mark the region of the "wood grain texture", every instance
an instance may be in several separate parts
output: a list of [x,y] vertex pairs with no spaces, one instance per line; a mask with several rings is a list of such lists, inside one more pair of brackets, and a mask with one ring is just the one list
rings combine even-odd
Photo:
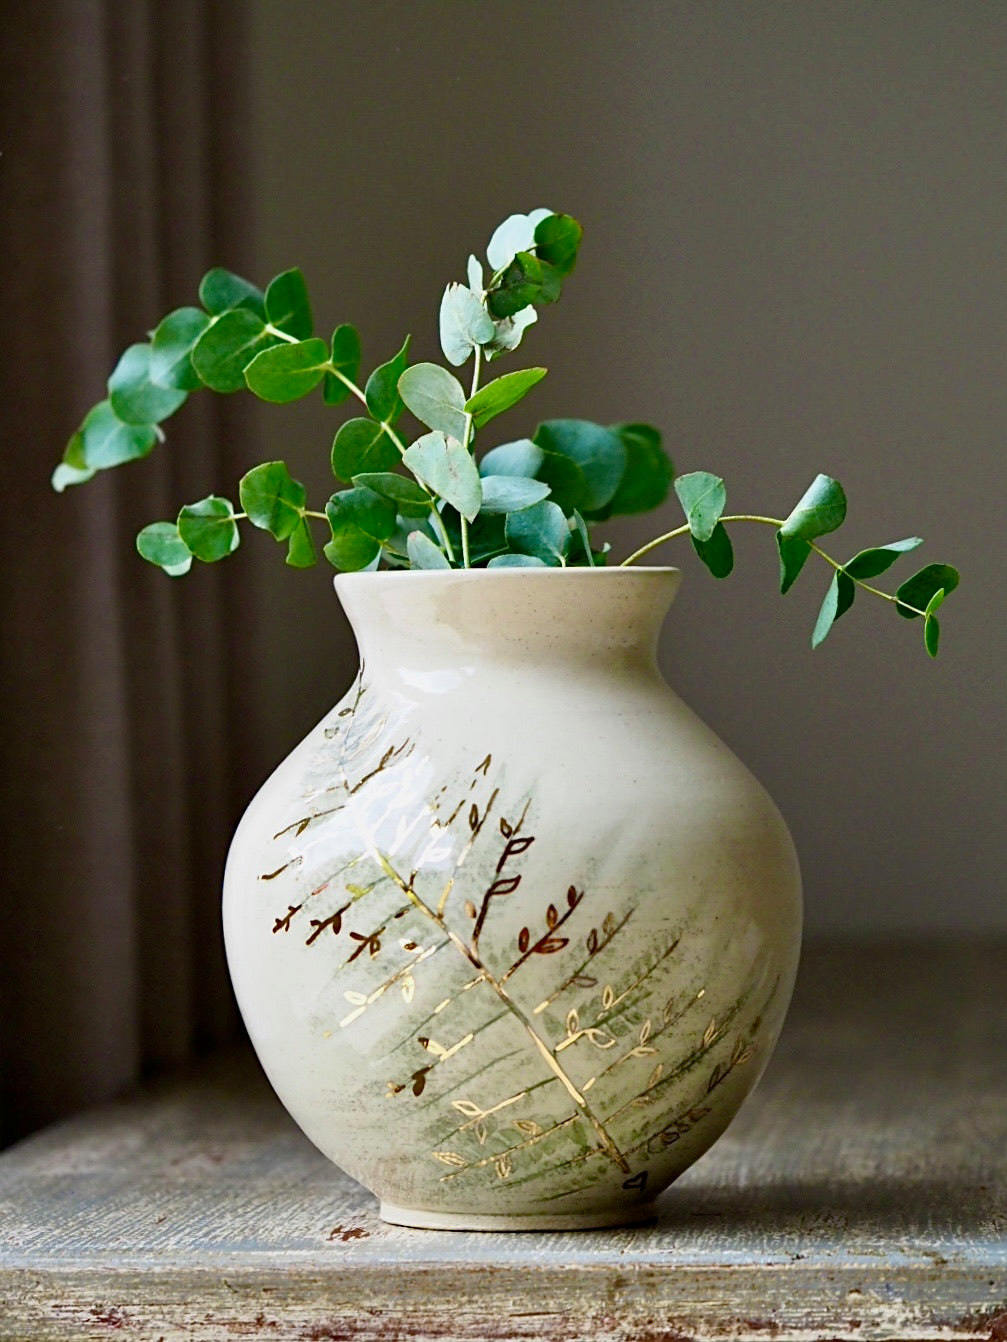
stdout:
[[686,1338],[863,1339],[979,1338],[1007,1342],[1007,946],[968,946],[808,952],[788,1026],[764,1080],[726,1136],[664,1196],[655,1227],[562,1234],[481,1235],[406,1230],[380,1224],[373,1199],[321,1157],[293,1127],[248,1058],[232,1059],[47,1131],[0,1156],[0,1339],[304,1339],[308,1342],[481,1339],[679,1342]]

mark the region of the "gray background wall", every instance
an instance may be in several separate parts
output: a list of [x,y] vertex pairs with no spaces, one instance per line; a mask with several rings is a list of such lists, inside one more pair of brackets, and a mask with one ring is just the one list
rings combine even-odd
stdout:
[[[384,361],[411,329],[416,357],[435,357],[439,292],[505,214],[542,205],[576,214],[587,228],[580,266],[562,301],[525,340],[522,363],[546,363],[551,375],[508,425],[514,437],[547,416],[649,420],[662,427],[679,467],[722,472],[734,509],[784,515],[819,469],[839,477],[850,496],[850,520],[834,544],[841,555],[916,532],[927,538],[921,559],[957,562],[964,584],[944,613],[945,650],[935,665],[923,655],[919,627],[865,596],[815,655],[808,638],[828,574],[811,566],[785,601],[778,596],[772,532],[736,530],[736,575],[715,585],[684,545],[664,557],[687,571],[662,649],[670,680],[765,782],[789,821],[802,858],[813,935],[1007,928],[1003,875],[1005,637],[998,470],[1007,433],[1007,7],[997,3],[703,4],[430,0],[333,3],[254,0],[252,147],[259,278],[298,263],[307,273],[321,327],[349,319],[360,326],[370,362]],[[250,619],[249,652],[271,670],[247,725],[263,773],[326,708],[352,675],[353,648],[322,569],[307,576],[263,567],[265,603]],[[320,407],[257,411],[249,451],[283,455],[324,499],[333,414]],[[658,525],[647,518],[609,533],[621,554]]]

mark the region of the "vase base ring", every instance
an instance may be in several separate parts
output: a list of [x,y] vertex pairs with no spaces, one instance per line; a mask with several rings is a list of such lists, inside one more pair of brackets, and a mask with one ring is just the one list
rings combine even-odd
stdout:
[[657,1211],[654,1203],[650,1202],[578,1212],[538,1212],[526,1214],[484,1214],[460,1212],[441,1212],[427,1209],[403,1207],[381,1200],[380,1216],[383,1221],[397,1225],[420,1229],[510,1232],[515,1231],[540,1231],[585,1230],[638,1224],[656,1219]]

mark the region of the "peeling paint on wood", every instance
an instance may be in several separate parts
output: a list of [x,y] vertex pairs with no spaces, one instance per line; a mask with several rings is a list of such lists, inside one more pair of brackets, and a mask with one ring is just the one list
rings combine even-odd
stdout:
[[302,1339],[306,1342],[469,1342],[490,1338],[526,1342],[683,1342],[687,1339],[865,1339],[1007,1339],[1007,947],[809,952],[779,1052],[759,1088],[727,1135],[663,1199],[655,1227],[565,1234],[474,1234],[415,1231],[382,1225],[372,1198],[315,1152],[282,1112],[249,1059],[234,1059],[46,1131],[0,1156],[0,1340],[42,1342],[54,1339]]

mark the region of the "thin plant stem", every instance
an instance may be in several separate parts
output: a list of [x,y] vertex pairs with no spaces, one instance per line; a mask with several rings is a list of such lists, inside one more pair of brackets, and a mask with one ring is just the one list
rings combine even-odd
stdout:
[[[641,547],[620,564],[620,568],[630,566],[662,544],[690,532],[689,524],[685,524],[656,538]],[[926,612],[912,606],[895,596],[847,574],[856,585],[873,594],[925,618]],[[725,515],[719,519],[722,524],[729,524],[739,522],[748,522],[773,526],[778,529],[784,525],[784,520],[753,514]],[[810,549],[838,572],[845,572],[844,566],[813,542],[808,542]]]

